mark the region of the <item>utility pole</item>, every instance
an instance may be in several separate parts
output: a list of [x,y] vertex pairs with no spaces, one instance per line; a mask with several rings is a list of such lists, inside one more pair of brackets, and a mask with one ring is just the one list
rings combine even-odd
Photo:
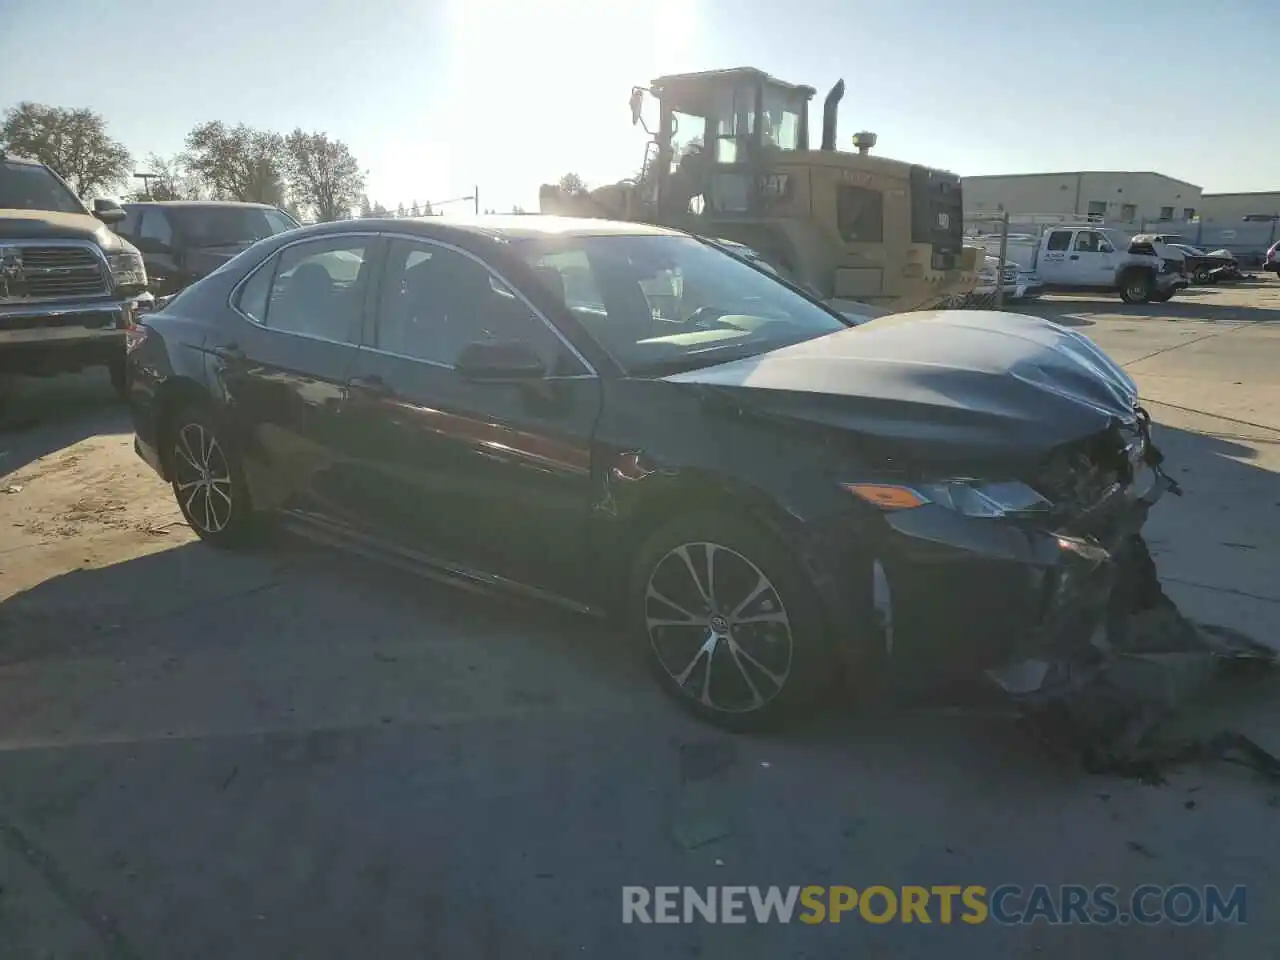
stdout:
[[150,188],[150,180],[159,177],[159,174],[153,173],[139,173],[135,172],[132,177],[143,180],[145,193],[148,200],[152,199],[152,194]]
[[1009,214],[1006,210],[1002,216],[1000,224],[1001,228],[999,252],[999,261],[996,272],[995,310],[1000,311],[1003,307],[1004,266],[1007,254],[1007,244],[1009,220]]
[[473,186],[474,210],[475,214],[479,216],[480,210],[479,189],[477,184]]

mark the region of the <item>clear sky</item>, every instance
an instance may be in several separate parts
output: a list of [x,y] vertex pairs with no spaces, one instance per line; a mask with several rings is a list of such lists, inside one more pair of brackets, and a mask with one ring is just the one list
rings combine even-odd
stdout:
[[878,133],[876,153],[973,174],[1086,169],[1152,169],[1219,191],[1280,189],[1280,0],[771,0],[281,0],[0,0],[0,110],[21,99],[96,109],[137,158],[177,152],[192,125],[214,119],[280,130],[322,130],[347,142],[368,172],[369,195],[388,206],[469,194],[477,183],[485,207],[536,209],[537,186],[572,169],[593,186],[633,174],[641,162],[646,136],[628,123],[629,88],[664,73],[747,65],[818,88],[810,119],[818,130],[821,97],[842,76],[848,89],[840,111],[840,144],[861,128]]

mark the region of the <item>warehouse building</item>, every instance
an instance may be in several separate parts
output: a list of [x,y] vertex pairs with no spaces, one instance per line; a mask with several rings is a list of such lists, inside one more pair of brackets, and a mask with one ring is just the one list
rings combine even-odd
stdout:
[[966,220],[997,216],[1002,213],[1044,215],[1070,214],[1095,216],[1113,223],[1140,223],[1158,220],[1189,220],[1201,214],[1202,190],[1200,186],[1161,174],[1147,171],[1077,171],[1071,172],[963,177],[962,185]]
[[1201,218],[1207,221],[1240,221],[1248,219],[1261,219],[1269,217],[1280,217],[1280,191],[1264,192],[1203,194],[1201,202]]

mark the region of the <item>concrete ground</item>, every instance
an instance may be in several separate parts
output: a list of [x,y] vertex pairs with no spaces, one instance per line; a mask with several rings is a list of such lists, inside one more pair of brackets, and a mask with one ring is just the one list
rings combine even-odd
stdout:
[[[1161,788],[1080,773],[1032,743],[1003,711],[934,703],[844,710],[781,736],[734,738],[695,724],[659,695],[617,637],[595,623],[453,591],[326,551],[284,541],[238,556],[201,546],[182,523],[167,488],[132,455],[126,420],[103,381],[90,375],[22,386],[0,441],[0,958],[521,958],[1059,956],[1193,958],[1274,956],[1280,793],[1231,765],[1186,769]],[[1148,528],[1167,587],[1193,617],[1280,643],[1280,280],[1191,292],[1165,305],[1126,308],[1117,301],[1055,298],[1024,309],[1079,327],[1129,368],[1141,385],[1183,497],[1163,502]],[[623,926],[623,885],[1113,884],[1123,889],[1141,883],[1248,886],[1248,925],[1086,927],[918,924]],[[1222,720],[1280,751],[1280,710],[1271,688],[1254,686],[1214,706]]]

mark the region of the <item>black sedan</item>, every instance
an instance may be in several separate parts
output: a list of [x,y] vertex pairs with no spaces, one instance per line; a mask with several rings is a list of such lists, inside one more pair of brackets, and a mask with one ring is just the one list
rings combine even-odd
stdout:
[[217,546],[243,543],[267,514],[311,536],[455,581],[504,590],[622,619],[670,693],[701,715],[733,728],[765,721],[806,703],[841,668],[915,682],[1000,665],[1052,644],[1087,643],[1105,624],[1118,560],[1130,554],[1149,506],[1166,488],[1132,380],[1083,335],[1032,317],[976,311],[922,312],[854,322],[697,237],[635,224],[520,216],[459,224],[433,220],[351,221],[306,227],[263,240],[189,288],[136,328],[129,348],[136,449],[169,484],[198,536]]

